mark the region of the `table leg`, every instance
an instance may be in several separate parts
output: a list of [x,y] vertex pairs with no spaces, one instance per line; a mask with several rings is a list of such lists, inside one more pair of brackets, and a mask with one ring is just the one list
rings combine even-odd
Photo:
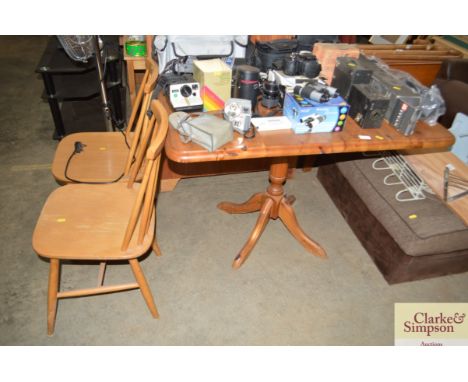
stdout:
[[262,206],[256,223],[247,241],[244,245],[242,249],[239,253],[234,260],[233,265],[232,263],[233,268],[238,268],[244,263],[263,232],[271,216],[270,215],[274,203],[272,199],[267,198]]
[[219,203],[217,207],[222,210],[226,212],[231,214],[242,213],[248,213],[257,211],[261,210],[262,206],[264,203],[267,196],[264,192],[260,192],[255,194],[249,198],[246,202],[239,204],[227,202],[223,202]]
[[175,178],[173,179],[161,179],[160,184],[160,192],[170,192],[174,190],[181,178]]
[[303,172],[310,172],[317,157],[316,155],[309,155],[304,157],[303,166]]
[[127,62],[126,60],[127,70],[127,83],[129,91],[130,101],[133,108],[134,104],[136,96],[136,89],[135,74],[134,65],[132,60],[128,60]]
[[294,196],[285,196],[283,186],[288,176],[289,158],[284,158],[275,158],[271,164],[269,173],[270,185],[265,192],[255,194],[248,200],[244,203],[238,204],[237,203],[225,202],[218,204],[218,208],[229,213],[247,213],[261,210],[258,219],[247,241],[239,253],[234,260],[233,265],[234,268],[239,268],[245,261],[254,247],[270,219],[280,219],[290,232],[308,251],[317,256],[322,258],[326,258],[326,253],[320,245],[307,236],[298,223],[292,204],[296,200]]
[[289,157],[288,162],[289,166],[288,170],[288,174],[287,178],[289,179],[293,179],[295,174],[298,163],[298,159],[300,159],[296,156],[297,157]]
[[294,210],[284,197],[280,205],[279,212],[279,216],[284,225],[287,227],[290,232],[305,248],[305,249],[319,257],[327,258],[327,256],[325,252],[321,246],[317,243],[307,236],[300,226],[297,220]]

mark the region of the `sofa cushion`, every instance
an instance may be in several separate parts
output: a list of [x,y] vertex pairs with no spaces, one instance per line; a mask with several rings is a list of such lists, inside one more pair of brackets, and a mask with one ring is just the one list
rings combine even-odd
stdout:
[[371,165],[378,158],[363,158],[351,161],[338,162],[337,166],[342,174],[365,202],[369,210],[381,223],[405,253],[412,256],[418,256],[442,253],[446,253],[468,249],[468,229],[460,218],[456,215],[441,201],[434,195],[430,195],[424,200],[400,202],[396,200],[395,194],[402,189],[402,185],[388,186],[383,183],[384,176],[391,174],[390,170],[374,170]]

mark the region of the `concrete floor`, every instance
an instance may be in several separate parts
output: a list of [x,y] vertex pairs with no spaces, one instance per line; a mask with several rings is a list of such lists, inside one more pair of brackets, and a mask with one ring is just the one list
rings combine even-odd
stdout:
[[[467,302],[468,274],[463,274],[391,286],[387,284],[316,178],[316,172],[299,173],[287,186],[287,191],[298,197],[295,206],[299,220],[306,231],[325,247],[329,260],[321,260],[307,253],[289,234],[280,222],[271,222],[247,262],[238,272],[231,269],[231,262],[257,219],[254,214],[230,216],[217,210],[215,205],[222,200],[242,201],[266,186],[267,172],[182,180],[173,192],[158,195],[158,236],[164,257],[149,256],[142,258],[142,266],[150,284],[161,316],[159,320],[152,319],[138,291],[59,301],[55,336],[46,336],[46,302],[48,263],[36,256],[31,247],[31,236],[38,216],[48,194],[57,187],[49,168],[57,142],[52,140],[52,121],[48,105],[40,100],[43,84],[33,71],[47,40],[42,37],[0,37],[0,44],[0,193],[1,208],[0,243],[0,345],[335,345],[393,345],[393,315],[395,302]],[[65,264],[62,269],[62,288],[93,286],[97,276],[98,266]],[[128,265],[112,265],[108,271],[105,282],[133,281]]]

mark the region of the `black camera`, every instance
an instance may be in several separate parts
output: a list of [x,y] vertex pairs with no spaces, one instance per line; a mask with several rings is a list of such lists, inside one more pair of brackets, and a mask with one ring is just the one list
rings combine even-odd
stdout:
[[321,70],[321,66],[318,62],[316,57],[312,53],[308,52],[302,52],[298,53],[293,53],[283,59],[283,70],[286,75],[293,76],[304,76],[310,78],[314,78],[318,76]]
[[329,86],[324,82],[320,80],[314,80],[294,87],[294,94],[298,95],[303,98],[313,100],[311,101],[322,103],[328,102],[330,98],[334,98],[338,96],[338,93],[336,88]]
[[355,59],[350,57],[338,57],[336,60],[336,64],[333,75],[333,79],[331,85],[337,88],[344,99],[348,100],[352,86],[359,84],[369,84],[372,79],[372,70],[364,67]]
[[349,115],[354,118],[357,123],[363,128],[379,128],[382,123],[389,104],[389,94],[383,89],[379,87],[377,82],[375,81],[370,84],[356,84],[352,86],[349,94],[348,101],[351,105]]

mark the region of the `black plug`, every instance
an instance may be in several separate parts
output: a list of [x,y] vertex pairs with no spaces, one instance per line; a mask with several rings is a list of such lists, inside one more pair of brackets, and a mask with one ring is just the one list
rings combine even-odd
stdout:
[[78,141],[75,141],[74,144],[74,153],[78,154],[82,152],[83,151],[85,146],[82,142]]

